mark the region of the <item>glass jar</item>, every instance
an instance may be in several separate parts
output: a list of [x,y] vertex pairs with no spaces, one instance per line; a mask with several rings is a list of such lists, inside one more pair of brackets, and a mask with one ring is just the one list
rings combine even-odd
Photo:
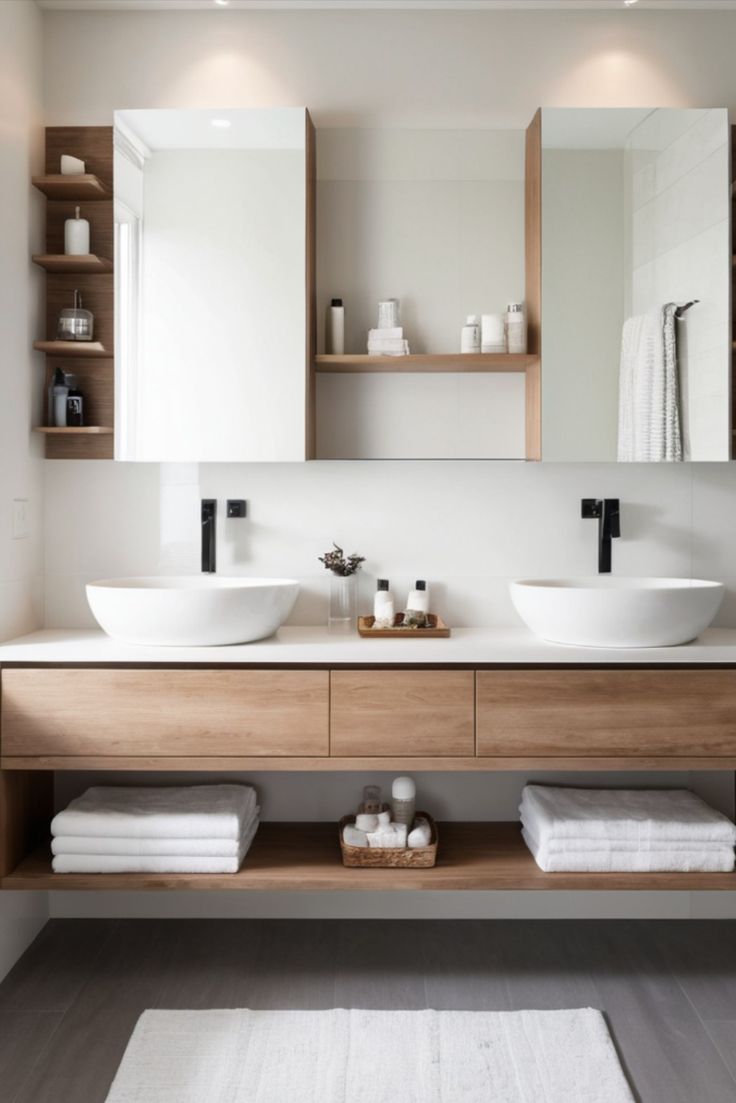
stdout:
[[331,574],[330,579],[328,626],[330,632],[347,634],[355,630],[357,613],[357,597],[358,587],[356,574],[344,575]]

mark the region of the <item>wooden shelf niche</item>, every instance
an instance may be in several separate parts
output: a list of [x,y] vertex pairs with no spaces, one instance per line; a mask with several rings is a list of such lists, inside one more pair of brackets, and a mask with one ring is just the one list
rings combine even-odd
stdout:
[[[47,196],[46,252],[32,257],[46,272],[46,339],[34,342],[35,349],[46,354],[44,413],[48,386],[57,366],[76,376],[85,400],[85,426],[62,431],[43,425],[38,427],[45,437],[46,458],[63,459],[112,459],[114,454],[114,371],[112,363],[114,343],[114,281],[112,260],[114,231],[113,216],[113,127],[51,127],[46,129],[46,175],[33,178],[33,184]],[[84,307],[92,311],[95,321],[94,341],[86,344],[55,340],[59,311],[73,305],[74,290],[80,290]],[[64,221],[74,215],[75,206],[82,205],[82,214],[90,223],[91,243],[96,252],[85,257],[64,256]],[[88,172],[82,176],[61,176],[58,171],[62,152],[84,159]]]
[[[18,837],[0,886],[4,890],[120,890],[379,891],[605,890],[614,891],[651,890],[674,891],[715,890],[735,891],[736,873],[545,873],[537,866],[522,839],[518,823],[440,823],[438,864],[431,869],[347,868],[342,865],[336,823],[263,823],[238,874],[53,874],[48,842],[26,851],[19,861],[13,861],[34,832],[26,830]],[[12,776],[18,789],[17,775]]]

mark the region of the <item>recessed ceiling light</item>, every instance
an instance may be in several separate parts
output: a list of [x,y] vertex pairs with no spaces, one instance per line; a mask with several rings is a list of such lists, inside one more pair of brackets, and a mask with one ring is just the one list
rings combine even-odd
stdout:
[[229,2],[229,0],[214,0],[215,4],[218,6],[224,7],[228,6]]
[[227,119],[223,118],[215,118],[211,120],[211,124],[213,127],[225,129],[231,127],[231,121]]
[[[625,6],[630,7],[635,5],[638,1],[639,0],[624,0],[624,2]],[[217,0],[218,4],[222,0]],[[227,2],[227,0],[224,1]]]

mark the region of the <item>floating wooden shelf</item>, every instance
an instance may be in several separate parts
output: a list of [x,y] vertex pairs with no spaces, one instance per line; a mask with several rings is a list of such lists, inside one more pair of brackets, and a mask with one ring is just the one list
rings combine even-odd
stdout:
[[33,852],[0,882],[3,890],[235,890],[291,891],[490,890],[656,890],[679,891],[736,889],[736,873],[542,873],[525,846],[517,823],[446,823],[439,826],[438,865],[427,869],[355,869],[342,866],[336,823],[268,823],[261,826],[241,871],[236,875],[191,874],[53,874],[48,844]]
[[449,353],[445,354],[414,354],[403,356],[376,356],[364,354],[318,355],[315,359],[315,370],[321,373],[344,373],[348,374],[386,372],[402,373],[415,372],[526,372],[527,368],[537,363],[538,357],[528,354],[508,354],[488,353],[472,354]]
[[34,350],[58,357],[89,358],[112,358],[114,353],[99,342],[65,341],[54,340],[46,341],[34,341],[33,346]]
[[112,260],[94,255],[60,255],[42,254],[32,256],[32,261],[49,272],[64,274],[113,273],[113,264]]
[[109,427],[91,426],[79,426],[53,427],[42,426],[36,427],[35,431],[41,433],[54,436],[98,435],[109,435],[113,433],[113,428]]
[[90,174],[71,175],[53,174],[32,177],[32,182],[48,199],[55,200],[81,201],[102,200],[111,198],[103,183],[96,175]]

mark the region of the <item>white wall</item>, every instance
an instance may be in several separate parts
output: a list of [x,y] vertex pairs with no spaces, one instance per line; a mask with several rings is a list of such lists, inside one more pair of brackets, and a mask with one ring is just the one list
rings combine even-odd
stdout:
[[[40,442],[32,437],[31,426],[39,420],[43,365],[42,358],[31,351],[32,339],[42,334],[39,327],[43,313],[43,278],[30,262],[31,252],[43,251],[43,200],[32,192],[30,175],[43,171],[43,150],[41,88],[41,19],[34,6],[18,0],[0,4],[0,243],[0,329],[4,346],[0,358],[0,606],[0,640],[37,627],[42,617],[43,557],[42,525],[43,471]],[[46,894],[26,894],[13,898],[6,893],[0,901],[0,979],[35,935],[47,916]],[[22,539],[13,539],[12,515],[14,499],[27,501],[29,535]]]
[[[633,465],[516,465],[505,463],[318,463],[307,465],[209,465],[181,479],[166,471],[163,496],[156,467],[54,461],[47,464],[47,622],[53,626],[90,623],[82,592],[85,578],[172,568],[196,551],[198,494],[248,498],[250,518],[220,529],[220,569],[257,573],[289,572],[305,582],[294,619],[303,624],[325,618],[326,579],[315,558],[335,538],[369,556],[364,582],[367,591],[376,573],[388,574],[401,591],[416,576],[431,579],[440,609],[453,624],[508,622],[512,616],[505,580],[520,574],[588,573],[595,566],[595,530],[578,517],[582,496],[620,496],[624,537],[614,546],[614,567],[621,573],[701,574],[726,580],[730,588],[719,622],[736,624],[736,469],[714,465],[650,468]],[[731,58],[736,15],[698,12],[501,13],[245,13],[225,10],[193,13],[52,13],[44,17],[47,62],[46,102],[49,123],[108,123],[115,108],[155,106],[233,106],[307,104],[319,127],[523,128],[538,105],[736,105],[736,79]],[[735,907],[720,894],[605,895],[536,898],[528,894],[384,898],[265,898],[233,893],[225,899],[191,893],[184,901],[141,894],[136,898],[69,896],[55,897],[54,910],[73,914],[200,910],[338,914],[338,909],[443,914],[640,914],[648,909],[676,916]],[[331,782],[300,777],[298,785],[274,779],[276,797],[288,783],[296,811],[307,806],[302,793],[328,808]],[[517,782],[501,782],[502,800],[508,802]]]

